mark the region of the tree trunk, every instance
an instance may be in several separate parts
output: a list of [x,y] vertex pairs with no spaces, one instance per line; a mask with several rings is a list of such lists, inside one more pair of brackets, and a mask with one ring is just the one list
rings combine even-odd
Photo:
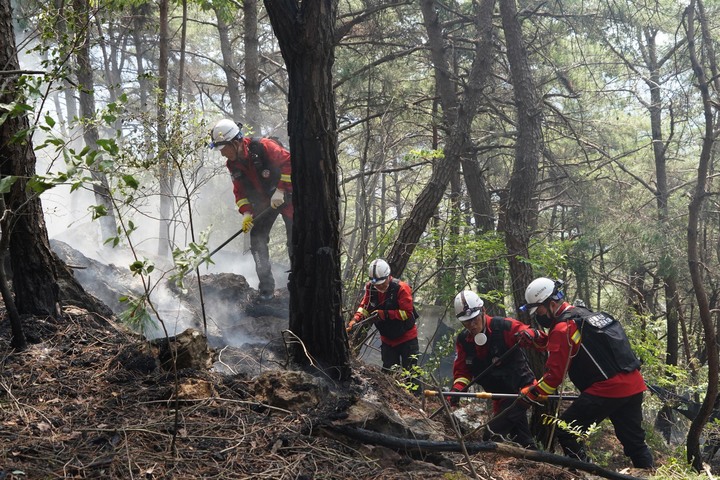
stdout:
[[[703,470],[703,463],[699,445],[700,436],[714,407],[718,391],[718,353],[715,328],[711,317],[709,304],[703,281],[703,268],[699,252],[699,224],[705,198],[707,194],[706,188],[716,128],[713,121],[714,116],[709,89],[703,66],[699,62],[696,50],[695,25],[695,13],[703,11],[701,0],[692,0],[687,10],[687,34],[690,57],[703,103],[704,120],[704,133],[697,173],[697,182],[693,196],[689,206],[688,225],[688,262],[699,314],[705,335],[705,346],[707,353],[708,373],[708,384],[706,394],[697,416],[693,420],[688,432],[686,444],[688,460],[699,473]],[[701,24],[707,20],[700,14],[698,20]]]
[[243,4],[244,22],[244,27],[243,38],[245,58],[245,81],[244,88],[246,107],[245,123],[252,128],[256,135],[261,136],[262,118],[260,108],[260,76],[259,67],[260,61],[258,31],[258,4],[257,0],[244,0]]
[[11,290],[9,285],[9,281],[5,266],[9,247],[9,240],[12,230],[11,223],[14,219],[12,214],[6,210],[4,196],[0,194],[0,212],[4,212],[0,220],[0,294],[5,305],[6,312],[10,323],[12,336],[10,344],[13,349],[22,350],[27,347],[27,341],[22,326],[22,322]]
[[[10,235],[9,243],[16,304],[19,314],[55,315],[59,290],[56,279],[56,274],[39,197],[31,195],[27,188],[28,179],[35,174],[36,159],[29,134],[24,136],[24,141],[11,141],[20,131],[29,131],[29,122],[27,116],[10,116],[0,124],[0,175],[3,177],[18,176],[9,193],[5,194],[5,204],[14,218],[10,226],[10,231],[3,230],[2,235]],[[12,12],[9,0],[1,0],[0,5],[0,62],[6,70],[19,70],[19,65],[12,23]],[[23,93],[15,90],[16,80],[5,77],[7,86],[0,94],[0,102],[6,106],[22,99],[17,97]]]
[[[56,316],[59,302],[68,298],[67,292],[72,292],[76,306],[86,306],[96,312],[106,313],[110,311],[92,297],[86,294],[67,268],[50,249],[46,226],[39,197],[30,195],[27,186],[28,179],[35,175],[36,159],[30,137],[26,135],[23,142],[10,141],[21,132],[28,132],[29,122],[26,116],[9,116],[0,126],[0,177],[14,176],[18,177],[9,193],[4,195],[5,204],[14,218],[8,230],[3,227],[2,236],[9,235],[9,247],[16,306],[19,314]],[[11,19],[12,14],[9,0],[0,0],[0,62],[8,70],[20,70]],[[0,96],[0,104],[10,104],[17,101],[22,93],[14,90],[15,81],[8,81],[8,87]]]
[[465,155],[470,144],[470,127],[476,114],[482,86],[487,82],[491,68],[492,44],[491,40],[492,26],[491,22],[494,0],[482,0],[476,19],[479,39],[476,43],[472,68],[468,76],[463,101],[459,101],[450,75],[449,62],[445,55],[445,44],[437,12],[437,6],[434,0],[421,0],[421,7],[433,64],[436,82],[443,111],[443,122],[449,134],[444,147],[444,158],[438,160],[434,163],[430,181],[420,194],[408,218],[403,224],[387,258],[394,275],[401,276],[413,251],[442,198],[452,175],[458,170],[461,156]]
[[[542,107],[533,81],[514,0],[499,0],[502,23],[505,35],[506,45],[517,115],[518,133],[515,145],[515,158],[508,188],[508,194],[505,205],[505,240],[508,256],[511,289],[515,305],[519,306],[525,303],[524,294],[525,288],[533,279],[532,265],[524,260],[529,258],[529,246],[537,215],[535,196],[540,157],[543,150],[542,126]],[[531,367],[536,374],[542,372],[545,357],[533,351],[530,356]],[[533,432],[540,433],[549,432],[542,426],[540,411],[532,416],[531,427]],[[526,313],[522,313],[518,316],[528,324],[529,320]],[[548,411],[553,405],[549,403],[543,408]],[[549,438],[542,441],[549,447]]]
[[169,0],[160,0],[159,5],[159,26],[160,30],[159,41],[157,112],[157,135],[158,173],[160,201],[159,214],[159,232],[158,255],[162,258],[167,257],[171,249],[170,236],[173,196],[173,181],[171,173],[172,163],[168,150],[167,109],[167,97],[169,66]]
[[233,46],[229,34],[230,28],[224,15],[222,9],[215,8],[216,15],[218,23],[218,30],[222,59],[222,67],[225,73],[228,94],[230,99],[230,105],[232,109],[231,116],[234,121],[242,121],[244,114],[240,85],[238,79],[239,75],[235,61],[233,50]]
[[[90,43],[89,38],[90,16],[88,0],[75,0],[74,5],[76,12],[85,28],[76,32],[78,45],[76,52],[78,89],[79,94],[80,114],[86,121],[83,127],[83,136],[87,147],[94,151],[98,149],[97,143],[99,136],[94,120],[96,111],[95,106],[93,70],[90,61]],[[100,166],[101,154],[96,159],[90,167],[93,183],[92,187],[95,195],[95,201],[104,208],[105,214],[99,217],[102,241],[117,235],[117,228],[115,220],[114,209],[110,196],[110,191],[107,178]]]
[[335,379],[347,379],[350,373],[347,341],[342,314],[342,287],[340,271],[339,195],[337,169],[337,131],[332,80],[332,67],[334,60],[334,26],[337,10],[337,0],[319,0],[312,2],[300,2],[296,0],[265,0],[265,4],[287,68],[289,79],[288,129],[292,162],[293,204],[295,208],[290,282],[290,329],[304,345],[292,342],[291,355],[296,364],[319,366]]
[[533,81],[523,40],[515,2],[508,0],[500,0],[500,9],[507,48],[507,54],[510,67],[518,121],[518,137],[515,144],[515,160],[510,178],[506,208],[505,236],[508,252],[511,288],[516,307],[525,303],[524,290],[533,279],[532,266],[523,259],[529,258],[529,247],[531,235],[536,222],[537,210],[535,195],[541,153],[543,149],[542,128],[542,107]]

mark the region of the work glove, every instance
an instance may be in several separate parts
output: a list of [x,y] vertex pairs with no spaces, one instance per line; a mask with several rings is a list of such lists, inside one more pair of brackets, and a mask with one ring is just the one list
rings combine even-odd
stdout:
[[280,189],[276,189],[271,198],[270,204],[273,209],[276,209],[280,207],[284,202],[284,191]]
[[348,324],[346,328],[346,332],[349,333],[350,333],[357,322],[357,320],[353,318]]
[[[459,405],[460,397],[454,396],[445,396],[446,400],[449,406],[453,407],[457,407]],[[454,386],[453,386],[450,391],[453,392],[461,391],[461,389],[459,389]]]
[[537,330],[535,329],[529,328],[521,331],[515,334],[516,342],[518,342],[522,348],[527,348],[538,347],[543,348],[547,343],[547,335],[543,332]]
[[245,233],[249,232],[253,226],[253,216],[251,213],[247,212],[243,214],[242,227],[242,232]]
[[521,331],[515,334],[516,341],[521,344],[519,345],[525,348],[532,347],[534,343],[537,333],[535,329],[528,328]]
[[529,408],[533,405],[542,405],[541,402],[547,400],[547,396],[536,384],[532,384],[524,387],[520,390],[520,395],[519,399],[521,403],[525,408]]

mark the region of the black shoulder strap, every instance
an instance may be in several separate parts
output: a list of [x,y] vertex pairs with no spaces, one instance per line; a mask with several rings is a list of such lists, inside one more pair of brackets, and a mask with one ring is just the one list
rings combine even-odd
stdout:
[[492,331],[492,335],[502,342],[504,341],[503,336],[505,330],[510,330],[511,326],[510,322],[501,316],[495,316],[491,318],[490,327]]
[[248,147],[252,160],[256,167],[265,167],[267,163],[267,157],[265,149],[260,139],[252,138],[250,142]]

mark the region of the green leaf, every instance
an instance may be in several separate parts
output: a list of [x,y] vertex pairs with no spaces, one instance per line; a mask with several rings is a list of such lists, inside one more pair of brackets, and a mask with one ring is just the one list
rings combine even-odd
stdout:
[[42,193],[56,186],[51,182],[42,177],[38,176],[34,176],[29,179],[28,183],[28,187],[37,193]]
[[87,208],[91,211],[93,221],[94,220],[106,216],[108,213],[107,208],[103,205],[94,205]]
[[136,189],[139,187],[139,182],[131,175],[123,175],[122,178],[126,185],[131,188]]
[[12,186],[16,181],[18,177],[16,176],[8,176],[1,179],[0,180],[0,194],[4,194],[9,192]]

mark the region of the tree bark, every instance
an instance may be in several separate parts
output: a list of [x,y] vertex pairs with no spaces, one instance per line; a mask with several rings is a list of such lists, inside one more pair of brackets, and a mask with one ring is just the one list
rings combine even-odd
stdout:
[[[241,121],[244,117],[244,113],[239,80],[239,73],[235,64],[235,57],[233,53],[233,46],[229,36],[230,26],[227,21],[223,9],[215,7],[215,10],[218,23],[218,30],[222,60],[222,67],[225,73],[228,94],[232,111],[229,115],[234,121]],[[224,104],[219,107],[224,108]]]
[[442,31],[437,12],[437,6],[435,0],[421,0],[421,7],[434,69],[435,79],[443,111],[443,123],[449,133],[444,148],[444,158],[437,160],[434,165],[430,180],[420,194],[408,218],[403,224],[387,258],[394,276],[401,276],[411,255],[434,212],[443,197],[451,177],[458,170],[461,157],[466,154],[470,143],[470,127],[476,114],[482,87],[486,84],[490,73],[492,46],[492,11],[495,0],[482,0],[476,18],[476,26],[479,38],[475,46],[475,54],[471,70],[468,76],[462,103],[458,98],[450,73],[450,64],[445,55],[445,47]]
[[[29,134],[29,121],[27,117],[10,115],[0,126],[0,177],[14,176],[18,177],[9,193],[4,196],[7,213],[13,216],[8,229],[3,225],[2,236],[9,235],[9,246],[15,302],[19,314],[57,316],[59,302],[72,298],[76,305],[86,307],[94,312],[109,313],[109,309],[85,292],[68,269],[50,249],[47,230],[39,197],[31,194],[27,187],[28,181],[35,173],[36,159]],[[0,0],[0,62],[8,70],[20,70],[12,25],[12,14],[9,0]],[[11,87],[18,82],[8,79],[7,87],[0,95],[0,103],[7,105],[17,101],[23,102],[22,93]],[[27,132],[21,141],[12,140],[22,132]]]
[[515,144],[515,159],[509,183],[506,211],[505,236],[508,253],[511,290],[516,307],[525,303],[524,290],[533,278],[532,266],[524,260],[529,258],[529,248],[530,240],[537,216],[537,208],[535,194],[541,153],[543,149],[542,126],[542,106],[538,96],[531,72],[514,1],[508,0],[500,0],[500,9],[505,37],[513,87],[513,93],[516,106],[518,126],[518,134]]
[[157,108],[157,144],[158,174],[160,202],[159,212],[158,255],[162,258],[166,258],[171,252],[170,238],[173,192],[172,161],[168,152],[167,103],[169,64],[169,0],[159,0],[159,42]]
[[243,38],[245,58],[245,87],[244,91],[245,95],[246,108],[245,123],[252,128],[256,135],[261,135],[262,117],[260,107],[260,74],[259,69],[260,59],[258,33],[258,4],[257,0],[243,0],[244,26]]
[[[693,0],[686,10],[687,18],[686,26],[690,58],[703,104],[704,122],[704,133],[701,151],[698,163],[696,187],[689,206],[687,238],[688,244],[688,263],[699,314],[705,335],[705,346],[707,353],[708,373],[708,384],[705,397],[697,415],[691,424],[687,435],[686,444],[688,461],[696,471],[701,472],[703,467],[702,457],[699,445],[700,436],[714,407],[718,391],[719,362],[715,328],[711,317],[709,304],[703,281],[703,269],[699,252],[699,225],[707,190],[708,174],[715,137],[714,113],[707,79],[704,72],[704,67],[700,64],[696,48],[695,27],[696,13],[703,11],[701,0]],[[700,23],[707,21],[702,15],[697,15]]]
[[[99,149],[97,143],[99,136],[97,127],[94,121],[96,111],[95,104],[93,70],[90,61],[90,6],[87,0],[74,0],[75,12],[83,26],[82,30],[76,31],[78,46],[76,53],[80,116],[87,121],[83,125],[83,136],[87,147],[94,151]],[[105,209],[105,214],[99,218],[102,241],[117,235],[117,228],[115,220],[114,209],[110,196],[110,191],[107,177],[100,167],[101,153],[90,167],[91,175],[93,179],[92,187],[95,197],[95,201]]]
[[337,12],[337,0],[320,0],[309,2],[294,0],[265,0],[265,4],[287,68],[289,80],[288,130],[291,148],[294,216],[292,270],[289,281],[290,299],[290,329],[304,345],[293,343],[291,349],[292,358],[297,364],[319,366],[335,379],[347,379],[350,373],[347,341],[342,314],[342,287],[340,265],[339,198],[337,165],[337,131],[332,83],[332,67],[334,60],[334,25]]

